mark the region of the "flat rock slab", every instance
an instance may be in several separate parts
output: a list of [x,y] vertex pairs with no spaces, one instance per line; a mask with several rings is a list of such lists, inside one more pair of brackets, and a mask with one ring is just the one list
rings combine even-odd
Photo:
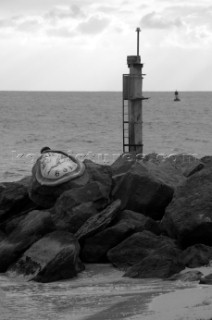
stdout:
[[117,199],[104,209],[104,210],[97,214],[89,218],[75,234],[76,238],[79,240],[89,237],[100,231],[104,230],[113,220],[117,215],[117,214],[120,210],[121,204],[121,200]]

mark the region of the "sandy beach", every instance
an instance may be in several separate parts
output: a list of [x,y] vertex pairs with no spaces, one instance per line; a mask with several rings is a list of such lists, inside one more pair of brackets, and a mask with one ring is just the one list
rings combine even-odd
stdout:
[[[169,320],[207,320],[212,319],[212,286],[199,284],[195,281],[192,288],[186,288],[163,294],[161,294],[153,299],[148,305],[147,312],[142,316],[142,320],[154,320],[158,319]],[[203,267],[191,269],[186,269],[181,272],[182,273],[193,270],[197,270],[202,272],[204,276],[205,275],[212,273],[212,266]],[[140,315],[127,318],[130,320],[141,319]],[[189,285],[190,284],[185,282],[184,285]],[[178,281],[177,280],[178,284],[182,281]]]
[[[81,299],[79,300],[71,314],[74,320],[110,320],[115,319],[119,320],[123,319],[130,320],[156,320],[160,319],[167,320],[208,320],[212,319],[212,287],[208,285],[200,285],[197,281],[193,282],[173,281],[164,281],[157,279],[138,279],[122,278],[123,273],[109,265],[103,265],[87,265],[87,269],[80,279],[76,280],[75,284],[79,283],[84,278],[84,287],[86,294],[86,298],[81,295]],[[212,266],[190,269],[184,269],[181,273],[189,271],[198,270],[206,275],[212,272]],[[64,319],[70,319],[70,314]]]
[[[212,287],[209,285],[201,285],[197,281],[193,282],[173,281],[162,281],[158,279],[135,279],[123,278],[121,272],[106,265],[94,266],[96,274],[94,281],[93,267],[90,265],[87,272],[91,275],[90,281],[96,283],[87,298],[87,308],[80,308],[75,314],[75,319],[80,320],[106,320],[117,319],[136,320],[140,319],[145,320],[156,320],[160,319],[167,320],[208,320],[212,319]],[[196,268],[191,269],[187,268],[180,273],[189,271],[200,270],[204,276],[212,272],[212,266]],[[89,293],[88,287],[85,292]],[[85,281],[86,287],[89,283]]]
[[[162,295],[156,298],[149,304],[148,313],[147,315],[142,316],[142,320],[154,320],[158,319],[171,320],[201,320],[207,320],[212,319],[212,288],[209,286],[205,286],[199,285],[195,288],[186,289],[177,291]],[[140,319],[139,315],[138,317],[129,318],[132,319]]]

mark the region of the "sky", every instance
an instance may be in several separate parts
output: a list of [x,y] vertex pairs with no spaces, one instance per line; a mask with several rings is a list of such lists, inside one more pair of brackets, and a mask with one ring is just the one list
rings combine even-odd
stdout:
[[122,74],[128,73],[127,60],[127,55],[136,55],[136,28],[141,27],[140,40],[140,53],[143,66],[144,79],[143,86],[143,91],[208,91],[212,90],[212,0],[104,0],[0,0],[0,90],[85,91],[122,91]]

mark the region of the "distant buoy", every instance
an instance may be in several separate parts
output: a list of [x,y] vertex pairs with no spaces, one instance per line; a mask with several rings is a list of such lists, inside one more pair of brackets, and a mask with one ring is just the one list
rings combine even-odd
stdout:
[[177,90],[175,92],[175,97],[174,101],[180,101],[179,94]]

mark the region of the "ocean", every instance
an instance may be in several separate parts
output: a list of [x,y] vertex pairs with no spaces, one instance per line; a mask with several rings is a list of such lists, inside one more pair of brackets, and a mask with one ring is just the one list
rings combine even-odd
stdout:
[[[30,174],[32,165],[38,156],[41,148],[46,146],[71,153],[81,159],[88,158],[100,163],[112,163],[122,152],[122,92],[0,92],[0,132],[1,140],[0,181],[13,181]],[[211,154],[212,118],[212,92],[180,92],[180,102],[174,102],[174,92],[144,92],[144,96],[150,99],[143,101],[143,132],[144,154],[155,152],[166,155],[182,152],[193,154],[200,157]]]
[[[89,158],[100,163],[112,163],[122,152],[122,96],[120,92],[0,92],[0,132],[1,140],[0,177],[1,181],[14,181],[30,174],[32,166],[39,154],[41,147],[46,146],[65,151],[81,158]],[[0,273],[0,320],[7,320],[100,320],[123,319],[127,320],[144,319],[152,320],[152,316],[147,307],[153,297],[163,293],[188,287],[187,284],[157,280],[123,278],[121,272],[108,265],[87,265],[85,270],[75,279],[47,284],[42,284],[30,282],[26,283],[20,280],[9,279],[6,275]],[[144,154],[155,152],[166,155],[183,152],[193,154],[199,157],[211,154],[212,118],[212,92],[180,92],[180,102],[173,102],[174,96],[173,92],[147,92],[143,95],[150,98],[143,103],[143,132]]]

